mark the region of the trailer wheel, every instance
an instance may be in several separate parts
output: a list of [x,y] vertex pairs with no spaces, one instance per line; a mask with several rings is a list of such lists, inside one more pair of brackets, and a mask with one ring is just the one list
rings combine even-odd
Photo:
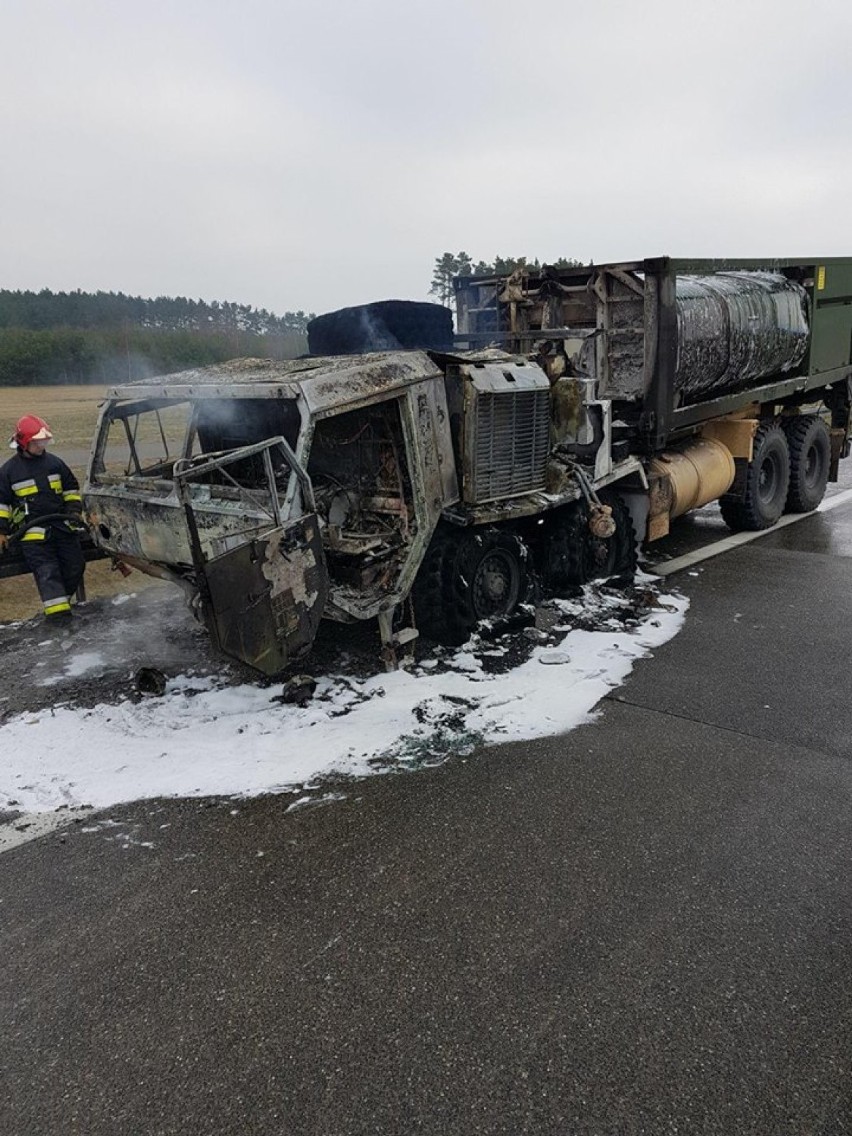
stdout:
[[425,557],[412,591],[418,627],[427,638],[449,645],[458,645],[466,641],[478,623],[486,619],[498,619],[510,616],[527,597],[530,582],[527,547],[517,534],[502,529],[462,530],[439,526]]
[[778,521],[784,510],[790,479],[790,459],[786,434],[781,427],[772,423],[765,423],[759,427],[755,435],[752,460],[747,469],[745,490],[743,496],[726,495],[720,498],[720,507],[724,521],[734,531],[758,531],[771,527]]
[[548,519],[549,529],[544,555],[545,577],[548,587],[557,592],[581,585],[593,579],[615,576],[634,576],[637,564],[637,548],[631,515],[623,499],[616,494],[603,492],[600,496],[601,502],[611,506],[616,527],[612,537],[604,539],[594,537],[588,527],[588,509],[584,502],[577,502],[559,509]]
[[804,513],[815,509],[823,498],[828,480],[831,452],[830,437],[825,422],[818,415],[808,415],[792,419],[784,423],[789,451],[790,479],[785,508],[787,513]]

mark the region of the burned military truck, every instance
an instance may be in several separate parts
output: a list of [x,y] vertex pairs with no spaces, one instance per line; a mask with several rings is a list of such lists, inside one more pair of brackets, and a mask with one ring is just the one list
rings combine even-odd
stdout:
[[[295,361],[239,360],[108,391],[83,493],[90,523],[103,552],[181,585],[221,651],[272,675],[309,649],[321,618],[343,621],[377,619],[388,662],[419,633],[449,643],[463,642],[480,620],[509,616],[529,597],[532,584],[557,592],[597,577],[633,575],[639,540],[656,540],[674,517],[718,499],[730,527],[758,529],[773,525],[783,512],[815,509],[849,446],[852,333],[852,261],[682,262],[665,259],[457,280],[457,346],[303,358]],[[346,349],[335,321],[335,350]]]

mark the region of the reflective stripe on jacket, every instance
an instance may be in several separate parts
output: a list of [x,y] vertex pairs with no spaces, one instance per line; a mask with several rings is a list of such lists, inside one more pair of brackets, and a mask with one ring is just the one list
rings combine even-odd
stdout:
[[26,479],[28,480],[19,481],[11,483],[12,490],[16,497],[24,497],[34,495],[38,493],[39,489],[34,479]]
[[[52,514],[66,513],[71,516],[79,514],[82,504],[79,483],[67,464],[54,454],[46,452],[36,457],[25,457],[20,451],[0,468],[0,533],[6,534],[10,531],[14,513],[20,508],[29,520]],[[22,539],[27,540],[45,538],[27,534]]]

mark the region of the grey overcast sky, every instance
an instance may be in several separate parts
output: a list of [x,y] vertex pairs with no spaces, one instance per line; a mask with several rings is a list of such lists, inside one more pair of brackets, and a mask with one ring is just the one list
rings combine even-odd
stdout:
[[103,290],[235,300],[275,310],[321,311],[381,298],[427,298],[433,262],[445,249],[489,260],[498,254],[607,260],[659,256],[852,256],[852,4],[847,0],[525,0],[66,0],[4,0],[0,6],[0,135],[3,170],[0,215],[0,287]]

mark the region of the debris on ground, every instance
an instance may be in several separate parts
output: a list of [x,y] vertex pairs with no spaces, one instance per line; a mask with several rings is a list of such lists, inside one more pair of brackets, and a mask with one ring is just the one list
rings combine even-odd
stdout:
[[[311,655],[314,676],[298,671],[275,683],[214,656],[207,637],[174,599],[137,595],[118,607],[92,602],[66,635],[44,637],[38,620],[0,627],[0,705],[4,753],[13,755],[0,775],[0,808],[30,814],[66,807],[105,807],[122,802],[165,796],[216,798],[286,792],[319,780],[326,792],[364,774],[423,768],[470,753],[483,743],[539,737],[565,731],[587,719],[595,704],[623,682],[635,661],[678,632],[688,602],[677,594],[662,597],[646,576],[637,585],[621,591],[606,584],[587,585],[578,596],[538,603],[531,624],[499,633],[492,624],[458,649],[418,640],[412,668],[389,673],[378,670],[377,635],[365,624],[327,625]],[[14,665],[21,649],[35,646],[36,666],[24,676]]]

